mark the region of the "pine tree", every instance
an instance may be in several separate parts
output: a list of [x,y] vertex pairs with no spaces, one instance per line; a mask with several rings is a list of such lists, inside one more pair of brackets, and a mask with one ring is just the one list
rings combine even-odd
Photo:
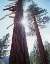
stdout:
[[[48,64],[48,60],[46,54],[45,53],[44,47],[42,42],[41,36],[38,28],[38,23],[39,23],[39,25],[43,23],[44,24],[50,20],[50,18],[48,16],[47,17],[45,16],[43,17],[44,14],[46,14],[46,10],[38,7],[34,2],[28,7],[27,12],[28,12],[28,16],[27,17],[28,17],[28,20],[30,20],[32,24],[32,25],[29,25],[30,28],[31,28],[31,34],[34,34],[34,31],[37,37],[37,41],[38,41],[39,53],[40,53],[40,61],[41,61],[41,64]],[[40,18],[38,18],[38,15]],[[42,18],[44,18],[42,19]],[[37,20],[38,19],[38,21]],[[39,19],[41,19],[39,20]],[[48,19],[47,18],[48,18]],[[44,19],[44,20],[43,20]],[[42,53],[43,52],[43,53]]]
[[9,51],[9,50],[6,49],[9,47],[9,43],[10,41],[8,39],[10,35],[8,34],[10,33],[6,34],[7,35],[2,37],[4,38],[0,39],[0,59],[1,59],[7,55]]
[[30,64],[40,64],[40,60],[39,49],[37,45],[37,42],[35,42],[33,48],[33,49],[30,54]]
[[[16,6],[12,6],[8,8],[7,8],[3,10],[8,10],[13,12],[11,14],[15,12],[14,25],[13,35],[12,40],[11,50],[10,53],[9,64],[30,64],[29,56],[28,51],[26,39],[25,29],[23,25],[21,23],[23,16],[23,2],[22,4],[23,0],[18,0],[16,4],[14,5]],[[7,16],[11,15],[9,14],[7,15],[5,16]],[[4,18],[3,16],[2,20]]]

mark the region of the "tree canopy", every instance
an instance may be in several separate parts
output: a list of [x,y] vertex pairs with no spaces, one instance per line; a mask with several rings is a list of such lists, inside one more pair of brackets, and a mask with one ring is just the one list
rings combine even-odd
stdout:
[[35,26],[33,25],[34,23],[34,15],[36,18],[36,20],[39,27],[43,29],[44,28],[46,28],[46,24],[49,23],[50,17],[48,16],[47,15],[47,10],[45,9],[43,9],[39,7],[38,6],[37,4],[33,2],[34,3],[31,3],[28,7],[26,11],[27,12],[27,16],[26,16],[28,20],[28,27],[30,31],[26,34],[28,35],[32,35],[31,36],[35,35]]
[[2,39],[0,39],[0,58],[2,58],[6,56],[9,52],[9,50],[7,49],[9,46],[10,40],[9,39],[9,35],[10,37],[9,33],[5,35],[5,37],[4,35]]

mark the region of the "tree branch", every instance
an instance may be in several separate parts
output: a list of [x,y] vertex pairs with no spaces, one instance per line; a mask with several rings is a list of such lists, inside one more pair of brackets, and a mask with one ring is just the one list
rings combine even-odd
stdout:
[[16,13],[12,11],[11,13],[6,15],[0,19],[1,20],[8,16],[12,14],[14,14]]
[[12,24],[5,29],[7,29],[14,24],[15,23]]
[[14,16],[9,16],[9,18],[14,18]]

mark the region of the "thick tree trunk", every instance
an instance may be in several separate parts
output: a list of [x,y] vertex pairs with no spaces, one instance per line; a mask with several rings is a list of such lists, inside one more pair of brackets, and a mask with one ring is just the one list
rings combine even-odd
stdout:
[[25,30],[21,23],[19,23],[15,26],[17,27],[14,27],[13,35],[12,42],[11,50],[10,55],[10,60],[9,64],[30,64],[29,58],[27,45],[26,40]]
[[48,61],[47,56],[46,56],[44,48],[41,37],[38,27],[35,16],[34,17],[34,22],[36,33],[38,44],[40,56],[41,64],[49,64]]
[[14,22],[14,27],[12,41],[11,49],[10,53],[9,64],[30,64],[29,56],[28,51],[26,39],[25,30],[24,26],[21,24],[21,22],[23,15],[22,2],[22,0],[18,0],[18,3],[16,12]]

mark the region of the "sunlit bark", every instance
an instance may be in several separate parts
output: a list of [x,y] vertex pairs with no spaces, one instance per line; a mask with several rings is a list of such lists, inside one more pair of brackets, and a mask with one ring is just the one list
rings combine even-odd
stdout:
[[25,30],[24,26],[21,24],[21,22],[23,15],[23,11],[22,4],[22,0],[18,0],[17,8],[16,11],[14,21],[14,27],[12,41],[11,49],[10,53],[9,64],[30,64],[28,51],[26,39]]

